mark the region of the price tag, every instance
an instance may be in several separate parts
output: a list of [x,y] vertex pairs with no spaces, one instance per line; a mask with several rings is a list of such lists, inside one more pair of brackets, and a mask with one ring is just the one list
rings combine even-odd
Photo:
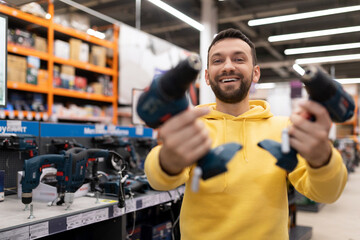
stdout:
[[67,221],[66,219],[67,225],[67,230],[73,229],[78,227],[82,226],[82,214],[80,214],[76,215],[67,217]]
[[95,219],[98,223],[98,221],[103,221],[109,219],[109,213],[108,208],[103,208],[105,209],[100,209],[95,211]]
[[23,120],[24,119],[24,115],[23,111],[19,111],[18,114],[18,119]]
[[89,212],[83,213],[81,219],[81,221],[82,225],[86,225],[96,222],[96,213],[95,211],[91,211]]
[[26,116],[27,120],[31,121],[33,118],[33,114],[31,112],[27,112],[27,118]]
[[23,227],[12,230],[7,231],[3,232],[0,233],[0,239],[2,240],[9,239],[24,240],[28,240],[29,238],[29,226],[25,226],[27,227]]
[[44,223],[35,224],[30,226],[30,239],[34,239],[42,237],[49,235],[49,222],[42,222]]
[[118,217],[124,215],[125,213],[125,208],[120,208],[116,205],[113,205],[113,215],[114,217]]
[[0,117],[1,119],[5,119],[6,118],[6,114],[4,110],[0,110]]
[[41,118],[41,116],[39,112],[38,111],[35,115],[35,120],[39,121]]

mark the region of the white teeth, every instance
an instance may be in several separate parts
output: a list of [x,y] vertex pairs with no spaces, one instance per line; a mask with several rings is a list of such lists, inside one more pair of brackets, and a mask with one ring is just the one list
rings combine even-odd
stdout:
[[229,78],[231,79],[224,79],[220,81],[224,83],[225,82],[230,82],[238,80],[234,78]]

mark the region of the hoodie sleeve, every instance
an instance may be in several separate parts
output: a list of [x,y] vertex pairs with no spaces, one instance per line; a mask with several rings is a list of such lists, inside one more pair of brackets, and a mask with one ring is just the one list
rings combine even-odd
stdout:
[[294,171],[290,173],[288,177],[290,181],[297,191],[310,199],[317,202],[326,203],[332,203],[336,201],[340,196],[343,191],[347,181],[347,170],[344,164],[341,156],[339,152],[333,147],[331,158],[328,164],[320,168],[315,169],[310,167],[304,159],[298,155],[299,163],[297,167]]
[[159,154],[161,147],[160,145],[152,149],[146,158],[144,167],[147,178],[152,188],[156,189],[154,190],[167,191],[173,189],[183,184],[188,180],[189,176],[189,168],[185,168],[182,172],[177,175],[172,176],[163,171],[160,165]]

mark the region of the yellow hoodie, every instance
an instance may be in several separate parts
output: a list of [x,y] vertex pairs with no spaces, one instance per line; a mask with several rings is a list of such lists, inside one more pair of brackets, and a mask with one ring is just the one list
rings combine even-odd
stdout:
[[329,164],[319,169],[312,169],[306,164],[305,160],[299,157],[299,163],[295,170],[289,174],[284,170],[275,165],[276,160],[271,154],[257,146],[257,143],[265,139],[271,139],[281,142],[281,131],[290,123],[288,117],[276,117],[271,113],[268,103],[264,101],[250,101],[250,110],[239,116],[235,117],[215,110],[216,104],[201,105],[213,108],[211,112],[202,118],[210,131],[210,135],[213,141],[213,147],[230,142],[239,142],[243,147],[227,165],[228,171],[205,181],[201,180],[199,192],[195,193],[191,191],[191,182],[194,166],[184,169],[179,175],[169,176],[161,168],[159,162],[159,151],[161,146],[154,148],[149,154],[145,163],[145,172],[152,187],[159,190],[170,190],[185,183],[185,192],[181,210],[180,223],[181,235],[183,240],[219,240],[226,239],[263,240],[278,240],[289,239],[288,232],[288,220],[287,177],[298,191],[314,201],[328,203],[333,202],[339,197],[345,186],[347,178],[347,172],[339,153],[334,148]]

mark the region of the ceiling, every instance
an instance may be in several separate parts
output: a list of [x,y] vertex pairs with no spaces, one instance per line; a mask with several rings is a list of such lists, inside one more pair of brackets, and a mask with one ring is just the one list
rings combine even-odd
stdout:
[[[349,54],[360,54],[360,48],[348,50],[285,56],[284,49],[291,48],[360,42],[360,32],[351,33],[271,43],[267,40],[269,36],[282,34],[320,30],[342,27],[360,26],[360,11],[315,18],[253,27],[249,27],[247,23],[249,19],[298,13],[356,5],[360,5],[360,0],[229,0],[221,1],[213,0],[218,10],[218,31],[231,27],[241,29],[255,43],[259,63],[262,69],[261,82],[279,82],[292,80],[298,78],[292,68],[295,59],[300,58]],[[146,0],[141,0],[141,16],[136,18],[136,0],[72,0],[87,7],[134,27],[138,21],[141,30],[166,40],[174,44],[191,51],[199,52],[200,40],[200,32],[179,20]],[[360,78],[360,61],[352,62],[324,63],[323,68],[338,78]],[[201,22],[201,0],[162,0],[197,21]],[[78,10],[58,0],[54,0],[55,8],[55,14],[60,14],[79,11]],[[90,20],[93,26],[107,25],[108,23],[95,17]]]

